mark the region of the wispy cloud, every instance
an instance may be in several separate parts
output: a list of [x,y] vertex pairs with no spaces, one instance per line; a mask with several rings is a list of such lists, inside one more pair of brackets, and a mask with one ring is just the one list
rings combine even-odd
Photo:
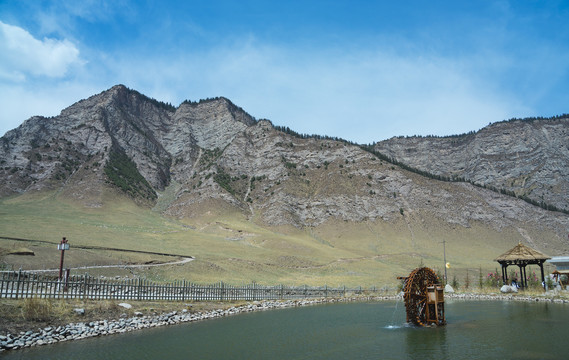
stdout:
[[[477,130],[489,123],[513,117],[556,115],[567,111],[567,92],[562,90],[569,73],[569,34],[562,25],[567,13],[554,8],[526,6],[501,1],[500,6],[445,6],[434,4],[409,11],[408,6],[390,5],[352,8],[346,4],[326,11],[316,7],[285,6],[294,16],[282,17],[283,9],[264,2],[259,11],[213,2],[200,5],[175,2],[149,3],[143,6],[131,1],[90,0],[85,2],[49,2],[37,5],[32,0],[13,14],[20,14],[31,7],[30,19],[14,15],[21,28],[2,23],[1,53],[7,53],[6,36],[21,39],[15,43],[27,45],[7,56],[0,56],[0,123],[6,129],[15,127],[32,114],[51,115],[80,99],[121,83],[157,99],[177,105],[182,101],[223,95],[258,118],[268,118],[276,124],[288,126],[299,132],[337,136],[363,144],[399,135],[448,135]],[[349,16],[341,16],[340,11],[349,11]]]
[[[371,49],[317,49],[281,47],[258,43],[250,39],[230,45],[197,52],[183,51],[174,56],[134,57],[129,54],[98,54],[101,58],[90,59],[84,71],[60,86],[57,99],[53,99],[54,92],[48,87],[32,89],[9,90],[11,101],[28,102],[30,98],[37,98],[34,114],[51,115],[78,100],[78,94],[88,96],[118,83],[122,83],[156,99],[177,105],[185,99],[195,100],[215,96],[225,96],[258,118],[268,118],[276,124],[289,126],[299,132],[336,136],[361,143],[367,143],[398,135],[430,134],[447,135],[477,130],[489,123],[510,117],[513,111],[527,110],[506,94],[494,90],[488,79],[478,77],[472,67],[480,66],[463,59],[450,59],[431,55],[401,54],[378,47]],[[65,91],[65,86],[76,90]]]
[[153,97],[177,104],[187,98],[194,100],[211,96],[226,96],[256,117],[268,118],[277,124],[289,126],[299,132],[337,136],[359,142],[370,142],[397,135],[430,134],[448,135],[477,130],[489,123],[507,118],[514,112],[528,110],[506,93],[497,93],[489,78],[478,78],[467,59],[447,59],[442,57],[401,55],[380,48],[354,51],[297,49],[281,48],[247,41],[228,48],[219,48],[200,54],[184,53],[175,58],[144,60],[136,63],[126,58],[117,61],[115,71],[121,74],[127,85],[138,89]]

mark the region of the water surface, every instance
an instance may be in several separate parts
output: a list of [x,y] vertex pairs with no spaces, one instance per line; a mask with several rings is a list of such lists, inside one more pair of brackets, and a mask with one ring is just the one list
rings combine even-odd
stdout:
[[419,328],[406,325],[404,305],[400,302],[330,304],[243,314],[225,318],[165,327],[8,352],[1,354],[4,359],[137,359],[390,359],[561,359],[569,357],[566,339],[569,332],[569,306],[561,304],[484,301],[451,301],[446,302],[447,326],[436,328]]

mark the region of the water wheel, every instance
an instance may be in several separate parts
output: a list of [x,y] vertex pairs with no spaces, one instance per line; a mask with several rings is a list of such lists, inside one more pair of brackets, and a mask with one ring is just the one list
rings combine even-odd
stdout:
[[446,323],[444,316],[444,301],[443,290],[440,284],[438,284],[438,277],[432,269],[425,267],[414,269],[405,280],[404,287],[404,298],[407,315],[407,322],[411,322],[416,325],[423,326],[432,324],[443,325]]

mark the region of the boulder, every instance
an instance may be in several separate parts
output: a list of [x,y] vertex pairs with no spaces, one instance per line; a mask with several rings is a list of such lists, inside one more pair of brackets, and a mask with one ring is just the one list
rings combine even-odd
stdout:
[[446,284],[445,287],[444,291],[451,294],[455,292],[453,288],[450,284]]
[[133,306],[127,303],[119,303],[118,306],[120,306],[126,309],[131,309],[132,307]]
[[503,293],[517,293],[518,291],[517,287],[513,286],[505,285],[503,285],[500,290]]
[[84,315],[85,313],[85,309],[83,308],[74,308],[74,310],[75,314],[80,315]]

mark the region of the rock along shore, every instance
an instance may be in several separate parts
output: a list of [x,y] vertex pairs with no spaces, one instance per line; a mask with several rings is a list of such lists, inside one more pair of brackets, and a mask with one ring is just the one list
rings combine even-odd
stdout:
[[458,294],[445,294],[445,298],[449,299],[468,300],[482,300],[505,301],[512,301],[535,302],[562,303],[569,303],[569,300],[565,299],[551,297],[545,296],[527,296],[519,293],[515,294],[486,294],[464,293]]
[[[47,327],[33,331],[21,332],[16,335],[12,334],[0,335],[0,352],[7,350],[14,350],[28,347],[39,346],[61,342],[122,333],[149,328],[217,318],[249,312],[330,303],[360,301],[382,301],[403,299],[399,296],[383,296],[309,299],[293,300],[256,301],[245,305],[233,307],[223,310],[216,310],[192,313],[185,309],[180,312],[175,311],[164,314],[152,316],[146,316],[141,313],[135,313],[134,317],[115,320],[103,320],[86,323],[79,322],[57,327]],[[569,303],[569,300],[549,297],[536,297],[519,295],[485,294],[445,294],[445,298],[460,300],[486,300],[540,302]]]

